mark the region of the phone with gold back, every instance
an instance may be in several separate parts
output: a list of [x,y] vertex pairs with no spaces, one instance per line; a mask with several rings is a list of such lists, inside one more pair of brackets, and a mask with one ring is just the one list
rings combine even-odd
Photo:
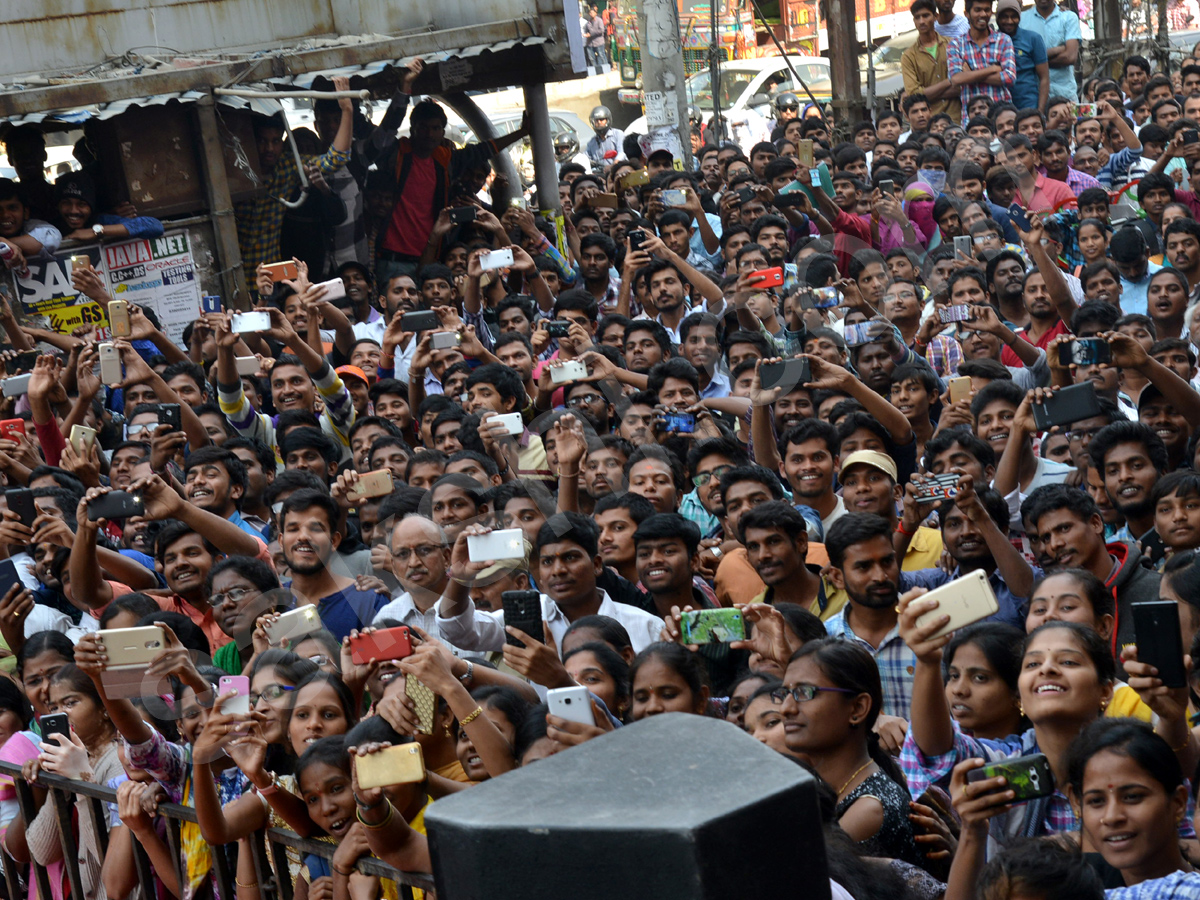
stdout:
[[420,744],[413,742],[386,748],[366,756],[356,756],[354,761],[359,787],[364,789],[384,787],[394,785],[424,782],[426,776]]

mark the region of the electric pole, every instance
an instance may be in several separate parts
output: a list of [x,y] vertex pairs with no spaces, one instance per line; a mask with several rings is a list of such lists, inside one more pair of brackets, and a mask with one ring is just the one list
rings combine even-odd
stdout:
[[693,171],[691,151],[690,128],[687,118],[687,97],[679,15],[676,0],[642,0],[638,14],[638,25],[642,40],[641,58],[644,102],[648,132],[643,149],[647,156],[656,149],[668,149],[686,172]]
[[858,63],[858,45],[855,16],[855,0],[828,0],[827,32],[830,67],[833,117],[835,128],[848,139],[853,125],[865,117]]

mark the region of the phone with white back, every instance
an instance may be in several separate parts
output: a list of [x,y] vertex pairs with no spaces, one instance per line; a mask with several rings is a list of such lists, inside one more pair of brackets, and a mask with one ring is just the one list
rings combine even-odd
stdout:
[[512,266],[514,262],[514,256],[511,248],[502,248],[482,254],[479,259],[480,264],[482,271],[489,271]]
[[586,725],[595,725],[588,689],[580,686],[551,689],[547,693],[548,713],[573,722]]
[[23,395],[28,393],[28,388],[31,378],[31,374],[24,374],[3,379],[0,383],[0,390],[2,390],[3,396],[10,397]]
[[917,618],[916,627],[927,625],[943,616],[949,616],[950,621],[936,633],[925,639],[936,638],[979,621],[997,613],[999,609],[997,599],[986,574],[982,569],[978,569],[928,592],[920,597],[920,602],[936,598],[938,606]]
[[325,288],[325,292],[320,298],[320,300],[334,300],[344,298],[346,294],[344,281],[340,278],[336,278],[320,283],[315,286]]
[[222,676],[218,682],[218,696],[229,694],[232,690],[236,690],[237,694],[224,700],[221,707],[221,712],[227,715],[239,715],[248,716],[250,712],[250,682],[247,676]]
[[565,360],[558,366],[552,366],[550,370],[552,383],[559,384],[581,380],[586,378],[588,374],[586,365],[578,360]]
[[113,343],[109,342],[98,343],[99,372],[101,383],[108,385],[112,385],[120,383],[123,377],[123,369],[119,352]]
[[316,605],[307,604],[296,609],[280,614],[279,618],[263,627],[272,646],[279,646],[283,640],[301,637],[323,628]]
[[262,311],[250,311],[242,313],[234,314],[231,319],[231,332],[236,333],[254,333],[268,331],[272,325],[269,313]]
[[473,562],[483,562],[497,560],[519,559],[525,556],[524,531],[518,527],[493,531],[483,535],[467,535],[469,560]]
[[261,366],[256,356],[243,357],[235,357],[236,369],[239,376],[256,376]]
[[491,417],[488,421],[502,424],[506,430],[506,434],[513,436],[519,436],[523,434],[524,430],[523,418],[520,412],[505,414],[498,414]]

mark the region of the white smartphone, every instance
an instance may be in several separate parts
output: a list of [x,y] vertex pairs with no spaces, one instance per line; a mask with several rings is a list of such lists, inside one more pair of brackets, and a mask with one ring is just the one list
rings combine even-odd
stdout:
[[123,375],[123,369],[119,352],[113,343],[105,342],[98,345],[98,351],[100,375],[100,379],[103,384],[110,385],[121,383]]
[[919,628],[943,616],[950,616],[950,621],[930,638],[941,636],[982,620],[998,612],[998,602],[985,572],[981,568],[924,594],[920,600],[937,599],[938,606],[918,618],[916,624]]
[[283,640],[296,638],[319,630],[323,627],[316,605],[307,604],[298,608],[281,614],[277,620],[265,626],[265,631],[271,644],[277,646],[281,644]]
[[436,332],[432,335],[430,345],[431,349],[436,350],[454,349],[460,347],[462,338],[460,334],[456,332]]
[[270,315],[264,311],[252,311],[232,315],[231,329],[232,333],[254,333],[268,331],[271,326]]
[[552,384],[561,384],[581,380],[587,377],[588,373],[586,365],[582,362],[577,360],[566,360],[559,366],[550,368]]
[[321,296],[320,300],[334,300],[344,298],[346,294],[344,282],[341,278],[335,278],[321,283],[317,286],[325,288],[325,293]]
[[503,248],[480,255],[480,265],[483,271],[489,271],[512,266],[514,262],[514,258],[513,251],[509,248]]
[[489,419],[489,423],[496,422],[504,425],[507,434],[511,436],[519,436],[523,434],[524,428],[522,413],[517,412],[513,413],[494,415]]
[[468,553],[470,562],[482,562],[497,560],[519,559],[525,557],[524,532],[519,528],[492,531],[485,535],[468,535]]
[[236,689],[238,695],[225,699],[220,710],[225,714],[249,716],[250,712],[250,685],[249,678],[245,676],[224,676],[219,679],[218,686],[218,695],[224,695]]
[[563,719],[585,725],[595,725],[588,688],[580,686],[551,689],[547,691],[548,712]]
[[24,374],[4,379],[0,384],[0,390],[2,390],[3,396],[10,397],[23,395],[28,393],[28,386],[31,378],[31,374]]
[[235,357],[236,369],[239,376],[252,376],[256,375],[260,367],[258,359],[252,355],[248,357]]

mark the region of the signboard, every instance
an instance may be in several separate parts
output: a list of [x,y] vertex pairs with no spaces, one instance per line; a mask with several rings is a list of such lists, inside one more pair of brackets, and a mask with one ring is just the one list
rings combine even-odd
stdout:
[[71,257],[86,254],[103,278],[113,299],[122,299],[154,312],[164,332],[172,341],[182,344],[182,330],[199,316],[201,292],[188,236],[184,231],[172,231],[160,237],[78,247],[58,254],[51,260],[30,261],[28,277],[15,277],[16,296],[25,319],[41,320],[52,331],[68,334],[81,325],[99,325],[98,335],[102,340],[109,337],[107,311],[103,306],[76,292],[71,281]]

